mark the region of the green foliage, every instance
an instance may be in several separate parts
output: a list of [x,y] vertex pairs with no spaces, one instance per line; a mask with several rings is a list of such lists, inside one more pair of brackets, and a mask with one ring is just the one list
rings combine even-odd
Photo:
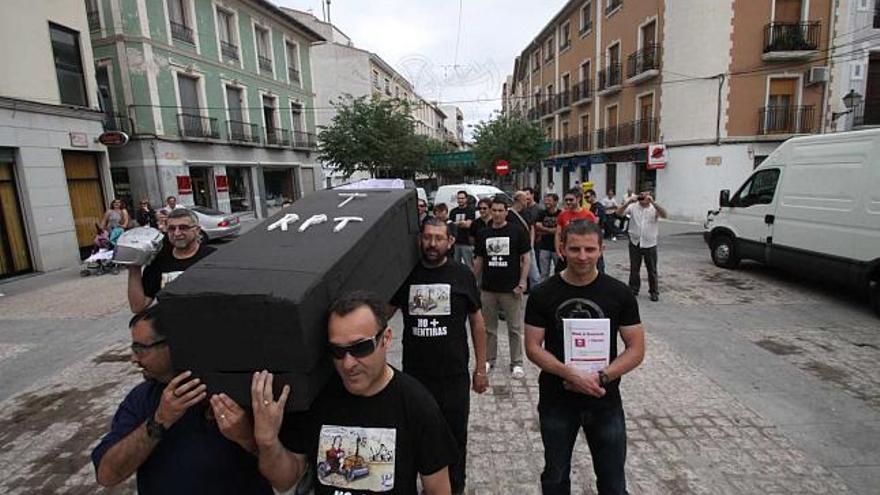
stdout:
[[374,176],[410,178],[418,170],[425,169],[427,154],[434,144],[423,136],[416,136],[409,104],[400,100],[360,97],[356,98],[347,95],[332,104],[338,112],[329,125],[323,128],[319,135],[319,160],[334,167],[346,177],[358,172],[367,172]]
[[474,128],[474,151],[476,155],[477,166],[488,171],[493,171],[495,160],[504,159],[509,161],[513,170],[521,170],[538,163],[544,157],[544,135],[540,128],[535,124],[522,119],[521,117],[501,114],[486,122],[482,121]]

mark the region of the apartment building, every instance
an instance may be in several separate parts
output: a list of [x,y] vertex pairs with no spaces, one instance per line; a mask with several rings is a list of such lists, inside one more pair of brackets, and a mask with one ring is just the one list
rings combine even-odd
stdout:
[[108,125],[131,134],[131,143],[109,150],[116,195],[131,203],[145,197],[158,206],[166,196],[175,195],[181,204],[264,217],[322,185],[323,179],[315,158],[316,142],[310,44],[324,38],[266,0],[165,0],[125,2],[86,0],[98,85]]
[[85,7],[82,2],[60,2],[45,0],[8,0],[3,3],[4,16],[0,16],[0,62],[4,68],[0,81],[0,278],[36,271],[48,271],[77,265],[93,244],[95,225],[101,218],[112,196],[112,186],[106,147],[96,141],[103,131],[96,84],[92,51],[88,41],[89,31]]
[[447,116],[440,108],[436,102],[429,101],[421,97],[417,96],[413,109],[413,115],[415,122],[415,127],[414,129],[416,134],[425,136],[440,142],[446,142],[446,130],[445,123]]
[[[551,180],[561,189],[580,181],[592,181],[598,192],[652,189],[676,219],[701,220],[717,203],[718,190],[738,186],[764,157],[790,136],[820,131],[831,116],[827,104],[828,83],[821,77],[830,60],[828,53],[832,0],[573,0],[566,3],[517,58],[507,104],[512,110],[539,124],[552,144],[550,157],[541,173],[542,188]],[[647,151],[650,144],[666,145],[667,162],[648,166]]]
[[444,121],[446,140],[447,144],[453,146],[457,149],[463,149],[465,141],[464,134],[464,118],[462,110],[457,105],[442,105],[438,108],[447,116]]
[[[834,42],[833,55],[835,64],[831,77],[832,84],[829,94],[832,114],[835,118],[831,124],[835,130],[841,131],[880,125],[880,0],[854,0],[847,2],[839,2],[836,17],[837,21],[833,36]],[[848,96],[853,98],[853,108],[847,108],[842,100]]]

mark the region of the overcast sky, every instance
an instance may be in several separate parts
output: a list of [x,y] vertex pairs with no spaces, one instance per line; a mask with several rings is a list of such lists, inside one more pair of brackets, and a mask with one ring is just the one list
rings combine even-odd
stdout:
[[[351,38],[355,46],[375,52],[414,84],[418,93],[427,99],[458,105],[463,111],[466,124],[474,124],[489,117],[494,110],[501,109],[501,88],[506,76],[512,72],[514,58],[562,6],[565,0],[463,0],[460,38],[456,59],[456,41],[459,23],[459,0],[331,0],[331,21]],[[277,4],[311,12],[322,19],[321,0],[270,0]],[[489,100],[480,103],[473,100]]]

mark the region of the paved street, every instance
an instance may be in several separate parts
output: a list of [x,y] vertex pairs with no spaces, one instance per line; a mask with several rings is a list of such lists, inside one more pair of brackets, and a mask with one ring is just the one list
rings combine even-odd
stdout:
[[[649,302],[645,290],[639,301],[648,333],[646,362],[622,384],[629,434],[628,477],[632,494],[876,494],[880,481],[880,361],[879,321],[859,297],[821,284],[807,283],[757,265],[744,265],[738,272],[714,268],[695,225],[663,223],[660,250],[660,303]],[[0,285],[0,398],[0,493],[105,493],[96,488],[88,453],[106,427],[121,397],[141,378],[127,361],[125,275],[82,278],[72,271],[38,276]],[[537,369],[528,365],[526,380],[514,381],[502,370],[492,373],[490,392],[472,399],[468,492],[475,494],[540,493],[538,481],[543,461],[537,422]],[[580,437],[576,447],[573,484],[575,493],[595,494],[593,474],[585,441]],[[623,279],[627,269],[626,240],[610,242],[606,258],[611,274]],[[506,356],[506,339],[500,338],[501,364]],[[131,493],[132,483],[114,492]],[[399,363],[399,343],[392,359]],[[399,330],[399,316],[391,324]]]

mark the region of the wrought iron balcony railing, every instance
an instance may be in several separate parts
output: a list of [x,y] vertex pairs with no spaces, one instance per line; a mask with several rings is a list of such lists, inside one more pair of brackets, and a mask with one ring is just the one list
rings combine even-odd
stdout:
[[574,103],[591,98],[593,95],[592,82],[589,78],[584,80],[580,81],[573,86],[572,92],[573,94],[572,99]]
[[606,68],[599,71],[598,76],[598,91],[608,90],[621,85],[621,64],[609,64]]
[[301,82],[300,77],[300,71],[293,67],[288,67],[288,77],[290,82],[294,82],[299,83]]
[[306,149],[313,150],[317,148],[317,142],[315,134],[307,132],[301,131],[293,131],[293,148]]
[[818,49],[821,32],[821,21],[809,21],[811,22],[787,23],[771,23],[766,25],[764,31],[764,53],[786,51],[812,51]]
[[660,47],[656,44],[652,43],[629,55],[627,62],[627,78],[633,78],[649,71],[654,70],[659,70],[660,66]]
[[236,120],[227,120],[227,124],[228,140],[236,142],[258,144],[261,142],[258,125]]
[[281,146],[285,147],[290,146],[291,142],[290,137],[290,131],[286,129],[266,127],[265,131],[266,141],[266,145],[277,146]]
[[759,120],[758,135],[781,134],[809,133],[813,132],[815,117],[814,105],[804,105],[800,106],[792,105],[782,105],[780,106],[770,106],[759,108]]
[[171,32],[172,38],[178,40],[186,42],[194,45],[194,33],[192,29],[184,24],[179,23],[174,21],[169,21]]
[[88,10],[87,13],[88,25],[91,32],[100,31],[101,27],[100,19],[100,15],[98,10]]
[[225,60],[239,61],[238,46],[228,42],[220,40],[221,51],[223,56]]
[[258,55],[258,59],[259,67],[261,71],[272,72],[272,63],[271,59],[267,57],[262,55]]
[[179,130],[181,137],[190,138],[204,138],[219,139],[220,137],[218,122],[216,118],[205,117],[199,114],[185,113],[179,113],[178,118]]

